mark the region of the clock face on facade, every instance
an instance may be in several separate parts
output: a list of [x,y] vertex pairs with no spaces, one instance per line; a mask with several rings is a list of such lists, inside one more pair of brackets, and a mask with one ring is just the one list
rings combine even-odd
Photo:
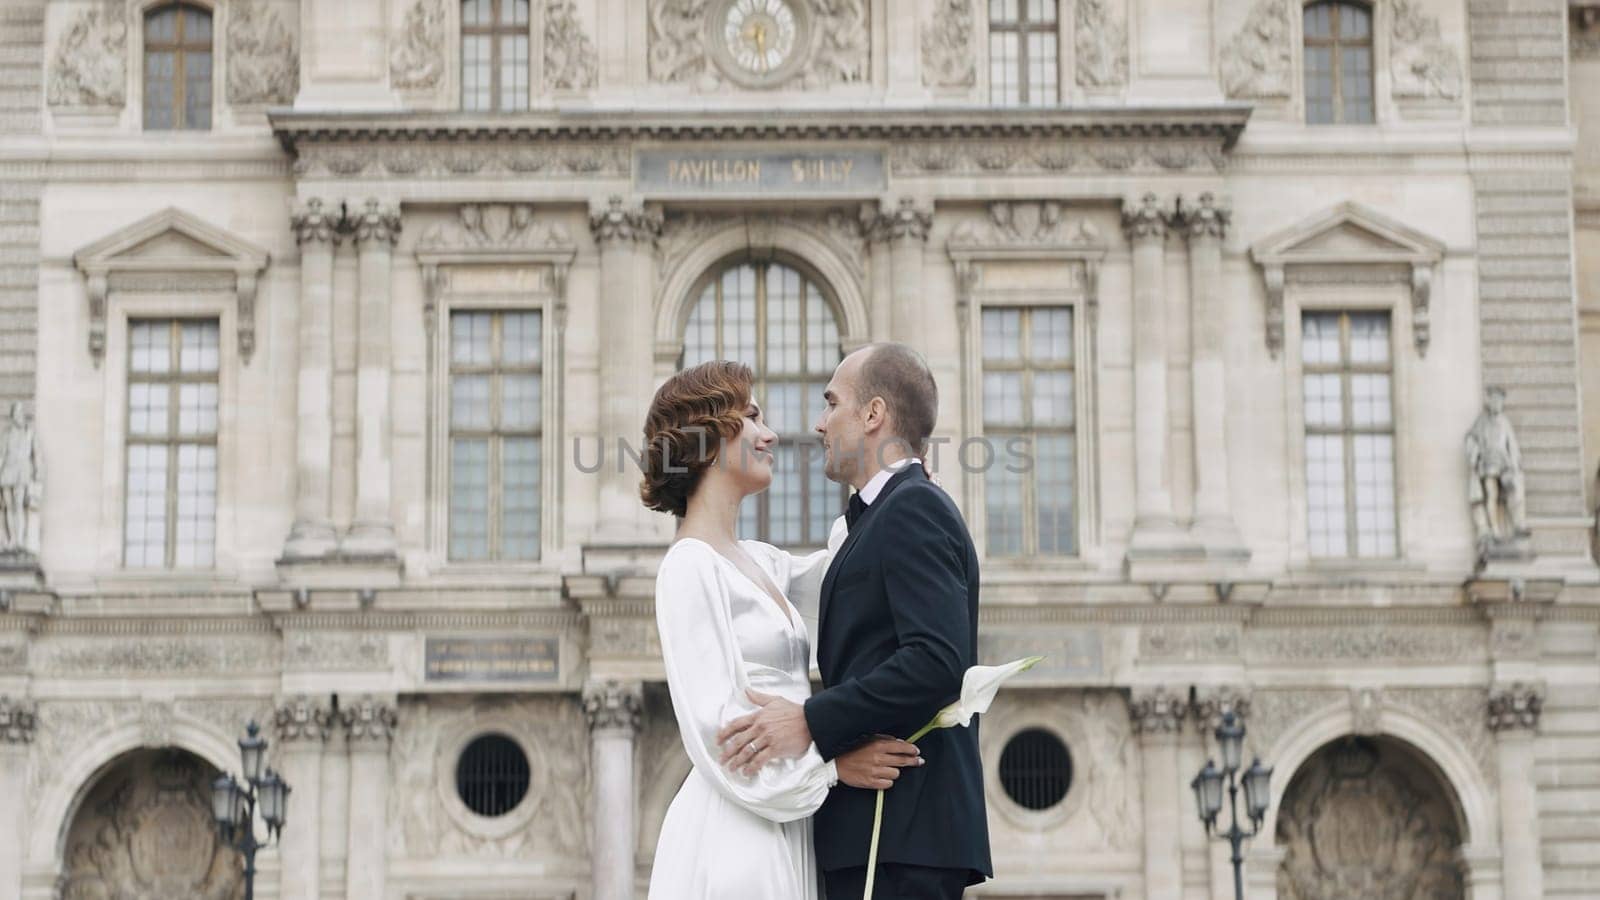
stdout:
[[803,0],[721,0],[712,7],[709,25],[719,65],[730,78],[749,86],[773,86],[794,74],[806,50],[810,18]]

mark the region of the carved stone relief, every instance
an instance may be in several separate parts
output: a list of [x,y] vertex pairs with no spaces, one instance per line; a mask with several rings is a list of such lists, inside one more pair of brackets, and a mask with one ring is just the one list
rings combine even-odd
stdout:
[[1485,636],[1480,628],[1374,625],[1370,626],[1329,626],[1294,628],[1262,628],[1249,630],[1246,640],[1246,654],[1249,659],[1308,661],[1334,659],[1405,659],[1467,660],[1485,655],[1487,650]]
[[1476,762],[1480,774],[1486,783],[1493,784],[1499,780],[1492,735],[1485,715],[1486,705],[1485,691],[1480,687],[1455,688],[1390,688],[1383,691],[1384,701],[1398,707],[1403,707],[1419,717],[1438,726]]
[[909,176],[966,173],[1053,173],[1067,171],[1122,173],[1155,173],[1188,171],[1221,172],[1227,161],[1222,149],[1213,142],[1175,140],[1145,142],[1110,138],[1096,141],[1031,140],[1025,141],[898,142],[890,148],[891,174]]
[[125,102],[125,87],[128,25],[123,3],[118,0],[102,0],[102,2],[79,11],[71,18],[56,47],[47,81],[47,97],[51,106],[78,107],[122,107]]
[[1303,721],[1312,714],[1347,701],[1348,693],[1330,689],[1310,690],[1258,690],[1252,693],[1250,715],[1247,725],[1246,741],[1251,752],[1266,757],[1284,735],[1298,729]]
[[1121,698],[1109,692],[1084,692],[1075,707],[1069,706],[1065,716],[1071,730],[1079,731],[1084,741],[1081,751],[1073,756],[1080,771],[1079,780],[1088,791],[1084,806],[1088,815],[1095,823],[1104,847],[1121,850],[1135,850],[1140,846],[1142,809],[1138,793],[1138,751],[1125,705]]
[[46,674],[89,674],[100,675],[158,673],[162,674],[238,672],[271,670],[277,667],[278,655],[274,640],[257,637],[144,637],[134,640],[122,638],[64,638],[41,642],[34,647],[34,655],[39,671]]
[[1488,699],[1486,724],[1488,728],[1495,733],[1514,730],[1536,731],[1538,726],[1546,693],[1544,685],[1518,682],[1492,691]]
[[390,55],[390,72],[392,84],[396,87],[416,89],[430,89],[439,85],[444,75],[445,63],[445,12],[442,0],[416,0],[407,9],[401,33],[394,42]]
[[753,77],[732,67],[715,43],[720,32],[710,21],[721,9],[713,0],[650,0],[648,11],[649,48],[648,55],[650,80],[660,83],[681,84],[700,90],[742,87],[775,87],[797,83],[806,89],[866,81],[870,74],[870,36],[866,0],[812,0],[803,18],[808,34],[801,36],[796,52],[805,54],[792,68],[792,75],[776,74],[776,83]]
[[964,221],[954,229],[949,240],[951,244],[992,246],[1067,245],[1095,246],[1100,240],[1099,230],[1084,218],[1068,223],[1064,214],[1064,204],[1058,201],[996,201],[988,204],[986,219],[979,221]]
[[561,90],[591,89],[597,83],[598,57],[594,44],[585,31],[578,19],[574,0],[548,0],[544,13],[543,69],[545,82],[548,87]]
[[629,172],[630,158],[625,148],[615,145],[537,145],[431,144],[417,145],[394,145],[372,148],[306,145],[292,166],[296,175],[346,178],[361,175],[423,176],[462,175],[496,176],[541,174],[553,177],[599,174],[621,175]]
[[210,815],[210,783],[218,772],[191,754],[171,749],[138,752],[121,761],[89,791],[68,833],[60,896],[64,900],[98,900],[115,897],[182,897],[197,900],[236,900],[245,894],[239,856],[220,841]]
[[592,681],[584,687],[582,699],[586,721],[591,730],[635,733],[639,729],[642,711],[642,698],[641,685],[637,682],[622,682],[614,681]]
[[266,0],[239,0],[229,7],[228,22],[227,99],[233,104],[285,104],[293,101],[299,85],[299,63],[296,37],[280,16],[280,11],[291,7],[267,4]]
[[457,218],[431,226],[418,241],[418,250],[457,250],[478,248],[504,250],[570,249],[574,246],[570,233],[562,225],[536,220],[532,204],[465,204],[457,208]]
[[1413,753],[1392,741],[1348,738],[1323,747],[1297,772],[1286,791],[1278,819],[1276,840],[1287,853],[1277,872],[1277,895],[1284,900],[1345,900],[1352,897],[1391,898],[1395,900],[1456,900],[1465,896],[1461,872],[1454,859],[1462,839],[1443,785]]
[[[39,759],[67,761],[71,759],[77,750],[88,743],[92,735],[123,726],[138,716],[141,705],[135,701],[94,701],[90,702],[72,701],[41,703],[35,710],[35,753]],[[27,792],[29,808],[38,808],[45,781],[57,774],[48,766],[31,766]]]
[[932,0],[933,8],[930,16],[924,25],[922,35],[922,61],[923,81],[926,86],[969,87],[976,83],[976,57],[974,43],[974,16],[972,0]]
[[387,635],[375,632],[291,632],[284,637],[284,664],[286,668],[301,670],[345,671],[350,670],[381,670],[387,667],[389,658]]
[[1461,65],[1456,52],[1442,39],[1439,20],[1420,12],[1414,0],[1393,0],[1390,63],[1393,95],[1398,98],[1410,98],[1454,100],[1460,98],[1462,87]]
[[1133,694],[1130,713],[1134,734],[1142,735],[1175,735],[1180,731],[1189,711],[1188,699],[1175,691],[1158,686],[1153,688],[1136,689]]
[[1112,7],[1112,0],[1078,0],[1076,8],[1075,31],[1076,79],[1078,85],[1088,88],[1101,88],[1126,85],[1128,69],[1128,50],[1126,28],[1122,19]]
[[1291,6],[1289,0],[1258,0],[1241,29],[1222,48],[1220,64],[1223,86],[1227,96],[1234,98],[1288,98],[1291,93],[1293,73],[1293,54],[1291,20]]
[[36,727],[37,704],[30,700],[0,696],[0,744],[24,744],[32,742]]
[[[447,857],[518,860],[538,858],[569,860],[587,858],[589,837],[590,754],[583,712],[570,696],[523,696],[489,700],[449,697],[403,702],[403,717],[390,750],[390,765],[396,785],[389,793],[389,821],[400,824],[389,832],[390,857],[420,859]],[[527,815],[525,826],[500,834],[477,828],[446,811],[444,791],[455,791],[453,752],[463,734],[484,730],[480,722],[492,722],[492,730],[506,732],[528,753],[530,784],[524,803],[534,806],[511,813]]]

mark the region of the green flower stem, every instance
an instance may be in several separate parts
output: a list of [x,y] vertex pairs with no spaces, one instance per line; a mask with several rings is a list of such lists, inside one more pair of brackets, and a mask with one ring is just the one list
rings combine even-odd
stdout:
[[[885,790],[877,790],[873,829],[871,839],[863,900],[872,900],[875,873],[882,819]],[[906,742],[914,744],[937,727],[938,716],[909,738]]]

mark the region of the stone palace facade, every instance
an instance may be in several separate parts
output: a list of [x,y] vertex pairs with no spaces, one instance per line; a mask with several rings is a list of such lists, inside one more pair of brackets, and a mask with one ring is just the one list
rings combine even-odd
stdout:
[[1225,900],[1234,890],[1226,848],[1204,835],[1189,787],[1228,711],[1248,726],[1247,751],[1275,767],[1270,810],[1246,853],[1246,895],[1257,900],[1594,898],[1600,881],[1600,577],[1592,553],[1600,400],[1600,2],[1567,0],[7,0],[0,8],[0,681],[0,898],[237,898],[240,866],[213,834],[206,792],[248,720],[261,722],[292,793],[281,845],[262,852],[256,896],[300,900],[608,900],[643,895],[664,807],[688,772],[662,679],[652,608],[653,574],[672,524],[640,507],[630,460],[654,386],[680,366],[724,355],[750,362],[786,450],[775,487],[746,510],[744,533],[796,548],[819,545],[845,496],[821,478],[807,438],[823,384],[843,352],[878,339],[924,348],[942,386],[935,463],[983,551],[985,659],[1046,654],[982,722],[997,879],[971,894],[1020,900]]

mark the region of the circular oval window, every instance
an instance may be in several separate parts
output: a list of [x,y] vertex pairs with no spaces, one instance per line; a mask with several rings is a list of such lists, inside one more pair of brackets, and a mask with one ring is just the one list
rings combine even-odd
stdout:
[[1000,759],[999,774],[1002,785],[1008,796],[1021,807],[1030,810],[1046,810],[1058,804],[1065,798],[1071,785],[1073,770],[1071,756],[1065,743],[1052,732],[1037,727],[1019,732],[1005,746]]
[[487,734],[472,740],[462,752],[456,770],[456,784],[458,795],[466,807],[482,817],[499,817],[516,808],[527,794],[530,782],[530,771],[527,757],[517,742],[502,734]]

